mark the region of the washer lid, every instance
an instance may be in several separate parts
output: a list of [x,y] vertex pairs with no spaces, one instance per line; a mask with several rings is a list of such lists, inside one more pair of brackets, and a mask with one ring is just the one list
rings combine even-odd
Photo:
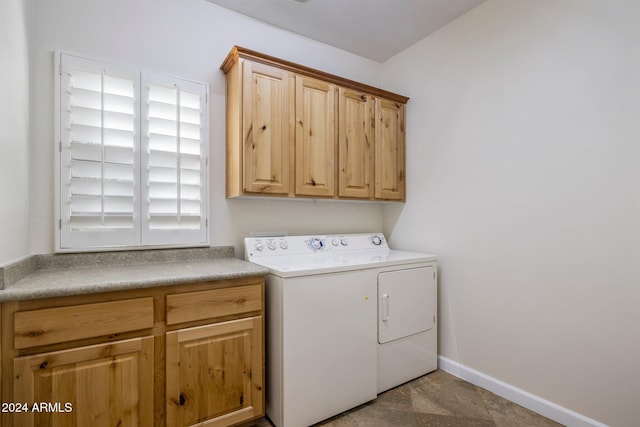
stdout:
[[256,258],[249,258],[248,261],[258,264],[270,269],[272,274],[282,277],[292,277],[339,272],[406,264],[435,261],[435,255],[392,250],[381,251],[377,250],[367,250],[363,251],[351,252],[347,254],[335,254],[319,253],[304,255],[290,255]]
[[270,268],[271,273],[283,277],[291,277],[371,268],[419,262],[435,261],[436,257],[432,255],[400,251],[390,250],[383,233],[357,233],[359,234],[253,237],[245,238],[245,260]]

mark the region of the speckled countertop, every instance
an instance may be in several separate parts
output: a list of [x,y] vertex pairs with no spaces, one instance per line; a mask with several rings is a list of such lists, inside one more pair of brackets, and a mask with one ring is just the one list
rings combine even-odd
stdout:
[[233,257],[233,247],[216,247],[215,248],[181,249],[77,254],[47,255],[37,255],[0,269],[0,284],[5,288],[0,291],[0,302],[85,294],[142,288],[265,275],[269,271],[265,268]]

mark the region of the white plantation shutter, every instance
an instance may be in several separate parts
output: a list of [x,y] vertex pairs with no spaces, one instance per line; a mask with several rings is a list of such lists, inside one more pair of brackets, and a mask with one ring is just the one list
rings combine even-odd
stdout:
[[144,244],[203,242],[207,240],[206,225],[207,164],[208,140],[206,106],[207,87],[203,84],[172,78],[151,75],[146,77],[143,86],[143,96],[146,114],[143,120],[143,163],[147,165],[146,179],[142,183],[143,219],[142,238]]
[[61,248],[94,246],[99,242],[99,246],[130,245],[138,243],[140,224],[138,190],[139,160],[138,140],[139,136],[139,107],[137,102],[139,90],[139,72],[135,69],[64,55],[61,59],[60,163]]
[[202,245],[208,243],[207,222],[208,198],[208,126],[207,85],[178,79],[147,76],[139,68],[112,64],[60,53],[59,118],[60,141],[59,186],[60,250],[124,247],[147,245]]

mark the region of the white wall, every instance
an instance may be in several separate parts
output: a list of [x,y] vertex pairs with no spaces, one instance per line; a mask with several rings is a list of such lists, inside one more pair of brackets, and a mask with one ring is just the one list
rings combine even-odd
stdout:
[[212,222],[211,232],[213,245],[234,244],[239,255],[242,250],[242,238],[253,231],[287,231],[292,234],[303,233],[377,230],[382,228],[382,207],[372,204],[302,202],[267,200],[226,200],[224,196],[225,80],[219,67],[230,49],[235,44],[367,83],[379,85],[380,64],[264,24],[201,0],[34,0],[34,60],[33,69],[35,98],[32,110],[35,126],[33,138],[34,153],[32,241],[33,253],[51,253],[54,247],[53,234],[53,50],[61,49],[105,59],[133,64],[210,83],[211,96]]
[[29,215],[30,210],[29,119],[29,39],[31,24],[31,0],[3,0],[0,4],[0,159],[0,266],[24,257],[30,255],[30,238]]
[[385,229],[393,246],[436,253],[440,261],[441,355],[611,426],[636,426],[640,417],[640,269],[640,66],[640,3],[634,0],[607,2],[597,0],[490,0],[383,64],[383,85],[389,89],[410,96],[407,117],[407,205],[385,208]]

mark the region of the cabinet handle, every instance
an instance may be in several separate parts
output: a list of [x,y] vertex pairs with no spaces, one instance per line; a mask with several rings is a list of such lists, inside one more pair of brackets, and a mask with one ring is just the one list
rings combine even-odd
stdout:
[[390,304],[389,306],[390,300],[390,295],[388,294],[384,294],[382,295],[383,303],[383,315],[382,319],[383,321],[387,321],[390,317]]

